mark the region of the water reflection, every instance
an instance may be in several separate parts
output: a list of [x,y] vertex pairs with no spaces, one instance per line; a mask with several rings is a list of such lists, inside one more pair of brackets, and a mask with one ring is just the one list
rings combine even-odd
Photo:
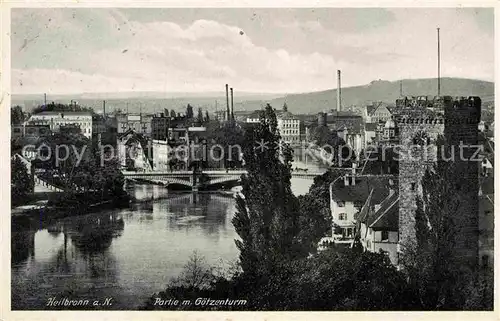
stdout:
[[35,231],[19,232],[12,231],[11,236],[11,260],[13,265],[17,264],[26,260],[29,258],[34,256],[35,240]]
[[141,304],[153,293],[163,290],[172,277],[177,277],[194,250],[206,257],[208,264],[215,266],[222,260],[228,264],[237,260],[239,254],[234,242],[238,237],[231,222],[235,209],[235,198],[215,193],[174,193],[161,186],[128,184],[126,188],[139,202],[127,209],[113,210],[60,220],[46,229],[12,232],[12,309],[51,309],[45,305],[49,297],[57,297],[98,299],[112,296],[114,304],[111,309],[134,309]]
[[83,298],[94,297],[114,297],[113,309],[133,309],[153,293],[162,290],[171,278],[177,276],[193,251],[197,251],[206,257],[208,262],[215,265],[222,259],[228,262],[237,259],[237,250],[233,241],[237,236],[230,222],[234,212],[234,198],[213,194],[169,193],[160,186],[137,185],[127,187],[137,196],[147,199],[153,195],[167,197],[154,201],[144,201],[129,209],[107,211],[102,213],[64,219],[43,230],[12,233],[12,309],[51,309],[45,305],[49,297]]
[[70,236],[71,240],[77,249],[84,254],[91,254],[101,252],[110,247],[113,238],[120,237],[124,228],[124,223],[123,219],[115,214],[104,214],[86,216],[72,220],[65,221],[63,224],[65,239],[67,232]]

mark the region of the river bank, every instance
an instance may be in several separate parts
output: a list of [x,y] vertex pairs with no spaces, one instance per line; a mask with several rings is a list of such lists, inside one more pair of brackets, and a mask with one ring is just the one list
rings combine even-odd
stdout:
[[136,309],[154,293],[162,290],[171,279],[178,277],[191,254],[196,251],[206,258],[209,265],[216,266],[237,260],[238,252],[234,240],[237,236],[231,221],[235,211],[235,200],[231,197],[224,197],[214,192],[170,192],[159,186],[137,184],[126,189],[130,195],[142,199],[155,197],[154,201],[135,202],[122,209],[99,210],[93,213],[44,222],[41,228],[35,213],[33,229],[13,230],[12,239],[12,309],[53,310],[58,308],[46,305],[48,298],[66,297],[70,299],[85,298],[90,291],[98,300],[113,296],[113,305],[104,308],[110,310],[125,310]]
[[111,209],[128,207],[131,198],[127,197],[118,199],[113,199],[90,202],[81,202],[76,204],[70,205],[71,203],[62,204],[52,200],[45,200],[32,204],[22,205],[15,208],[11,209],[11,225],[13,231],[34,227],[40,228],[49,225],[55,220],[69,217],[89,214]]

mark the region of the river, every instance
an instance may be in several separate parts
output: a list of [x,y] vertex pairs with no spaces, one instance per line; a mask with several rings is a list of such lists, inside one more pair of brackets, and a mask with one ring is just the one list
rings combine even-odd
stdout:
[[[51,227],[32,231],[12,232],[12,310],[31,310],[56,309],[47,305],[49,298],[96,299],[112,298],[112,306],[104,309],[136,309],[154,293],[165,289],[169,281],[179,275],[189,258],[195,251],[205,258],[209,265],[227,267],[238,259],[238,251],[233,241],[238,237],[231,222],[235,209],[235,198],[214,192],[200,193],[174,193],[161,186],[132,184],[127,186],[127,191],[139,200],[156,199],[138,203],[129,209],[113,210],[60,220]],[[307,179],[292,178],[292,189],[296,195],[306,194],[312,181]],[[297,162],[294,166],[301,167]]]

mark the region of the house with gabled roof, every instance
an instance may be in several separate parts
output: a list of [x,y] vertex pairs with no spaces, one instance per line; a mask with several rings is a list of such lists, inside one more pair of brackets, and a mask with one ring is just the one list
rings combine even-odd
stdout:
[[389,194],[390,187],[393,175],[356,175],[356,170],[354,167],[352,173],[339,177],[331,183],[329,187],[330,197],[330,207],[333,226],[332,237],[337,244],[353,244],[356,228],[356,216],[370,195],[372,200],[373,204],[380,204]]
[[377,123],[381,122],[384,123],[388,120],[391,119],[392,113],[392,109],[386,104],[382,102],[376,102],[378,103],[373,103],[373,104],[366,107],[366,111],[365,118],[367,123]]
[[381,252],[389,256],[390,260],[394,265],[398,265],[398,254],[397,250],[399,229],[399,193],[392,187],[389,194],[380,204],[375,204],[373,196],[373,188],[370,194],[358,215],[356,215],[356,233],[355,237],[362,246],[364,250],[376,253]]

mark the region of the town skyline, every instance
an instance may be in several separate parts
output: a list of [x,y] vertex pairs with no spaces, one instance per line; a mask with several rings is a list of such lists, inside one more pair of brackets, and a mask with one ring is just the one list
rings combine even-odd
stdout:
[[[464,8],[400,9],[262,9],[78,9],[12,9],[12,94],[33,94],[45,92],[59,95],[83,93],[124,92],[181,92],[186,93],[219,92],[225,82],[239,90],[254,93],[300,93],[320,91],[336,88],[336,69],[343,70],[343,87],[360,86],[378,79],[393,81],[400,79],[435,78],[437,73],[436,40],[436,27],[441,27],[441,76],[493,81],[493,9]],[[326,43],[325,38],[337,40]]]

